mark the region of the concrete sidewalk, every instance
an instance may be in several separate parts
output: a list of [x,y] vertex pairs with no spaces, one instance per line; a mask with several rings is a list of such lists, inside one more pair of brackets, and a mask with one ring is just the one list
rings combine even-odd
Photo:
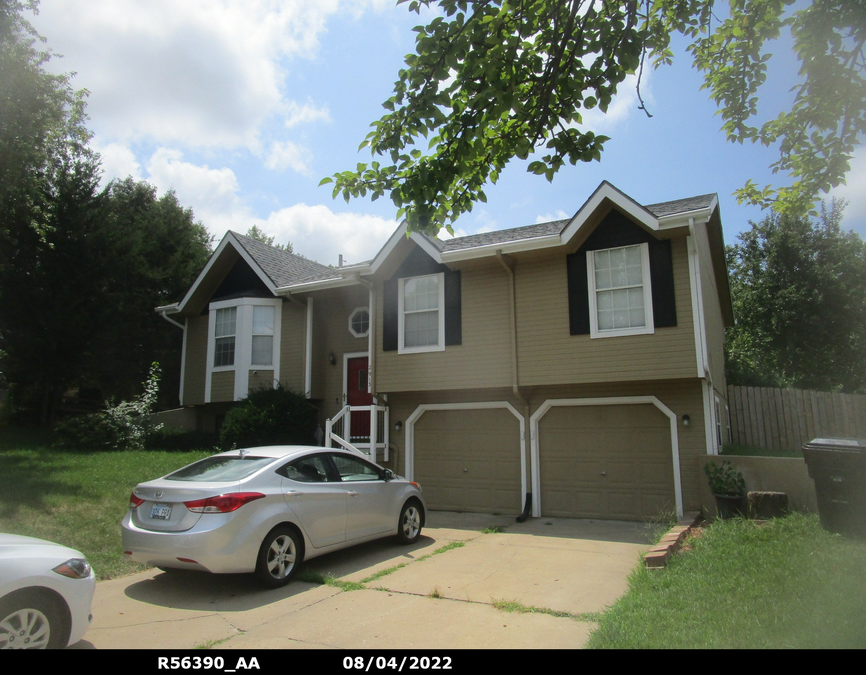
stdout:
[[[154,570],[98,584],[93,606],[94,623],[77,648],[193,648],[199,646],[247,649],[270,648],[398,648],[405,649],[480,648],[574,648],[583,646],[594,624],[586,614],[602,611],[627,589],[627,577],[649,546],[649,527],[640,523],[539,518],[518,525],[513,517],[431,512],[419,543],[404,548],[388,538],[314,559],[301,572],[335,577],[344,582],[364,582],[364,588],[353,590],[295,580],[282,590],[261,590],[251,575],[212,575],[180,572],[168,574]],[[513,608],[537,608],[543,612],[504,611],[494,605],[505,603]]]

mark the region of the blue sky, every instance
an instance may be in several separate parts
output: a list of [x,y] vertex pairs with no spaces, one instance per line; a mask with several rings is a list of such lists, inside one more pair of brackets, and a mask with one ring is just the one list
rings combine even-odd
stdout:
[[[77,73],[72,84],[90,91],[88,108],[94,147],[103,155],[104,180],[130,175],[153,182],[161,193],[171,188],[219,240],[228,229],[244,233],[254,224],[283,242],[292,241],[296,251],[324,263],[335,264],[339,253],[350,263],[372,257],[395,227],[395,209],[389,199],[333,200],[329,186],[317,187],[322,178],[370,159],[369,151],[356,151],[373,120],[380,118],[405,55],[414,49],[413,26],[427,21],[390,0],[149,0],[43,0],[33,23],[61,59],[51,61],[52,70]],[[638,110],[633,86],[624,86],[606,116],[596,112],[584,118],[588,125],[611,138],[600,162],[563,168],[552,181],[526,173],[526,162],[512,161],[496,185],[486,189],[488,200],[455,224],[458,235],[494,230],[571,216],[603,179],[645,204],[707,193],[718,193],[727,243],[763,215],[758,208],[739,206],[731,194],[751,177],[761,185],[774,180],[767,167],[776,159],[772,149],[728,144],[719,129],[721,121],[682,49],[674,66],[651,72],[640,88],[653,119]],[[832,193],[849,200],[844,226],[866,237],[866,150],[859,148],[846,186]],[[761,100],[770,116],[788,101],[792,61],[780,45],[778,64],[771,72]]]

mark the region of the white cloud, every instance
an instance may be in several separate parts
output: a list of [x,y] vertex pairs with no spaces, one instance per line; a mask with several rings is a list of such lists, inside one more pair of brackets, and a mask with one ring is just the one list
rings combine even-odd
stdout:
[[381,4],[378,0],[316,0],[185,0],[181,2],[165,0],[43,0],[34,24],[63,59],[51,61],[53,69],[78,72],[74,85],[91,90],[88,109],[97,133],[107,141],[149,140],[164,146],[247,148],[257,152],[264,124],[276,116],[288,113],[291,125],[327,118],[328,112],[311,101],[298,105],[284,89],[286,70],[293,59],[315,57],[327,20],[344,7],[358,11]]
[[317,108],[310,99],[305,104],[301,105],[294,101],[289,102],[286,107],[286,118],[284,124],[288,129],[302,123],[306,123],[319,120],[330,121],[330,114],[327,107],[321,108]]
[[131,176],[138,181],[141,177],[141,166],[131,149],[119,143],[100,144],[98,139],[93,139],[90,146],[100,154],[103,173],[102,184],[116,178],[121,179]]
[[312,157],[312,153],[306,147],[298,145],[290,141],[284,142],[277,142],[273,144],[267,157],[265,163],[267,169],[281,171],[290,168],[299,173],[306,174],[310,173],[309,163]]
[[866,189],[866,146],[861,146],[854,154],[850,164],[850,170],[846,177],[846,184],[831,191],[829,196],[844,199],[848,202],[844,215],[842,224],[845,229],[856,229],[860,235],[866,237]]
[[557,210],[552,213],[541,214],[536,216],[535,223],[538,224],[551,222],[553,221],[566,219],[570,217],[567,213],[561,210]]
[[336,213],[322,205],[297,204],[272,213],[263,221],[257,218],[254,222],[264,231],[274,236],[277,243],[293,242],[294,251],[321,263],[336,265],[339,254],[343,254],[345,262],[349,264],[372,259],[397,227],[397,222],[376,216],[353,213]]
[[[582,112],[582,124],[578,126],[592,131],[596,133],[608,133],[621,124],[634,114],[645,115],[645,113],[637,108],[640,104],[637,93],[637,74],[627,75],[623,82],[618,85],[618,92],[608,107],[607,113],[596,107]],[[646,68],[643,73],[641,80],[641,97],[649,107],[654,101],[650,84],[652,69]]]

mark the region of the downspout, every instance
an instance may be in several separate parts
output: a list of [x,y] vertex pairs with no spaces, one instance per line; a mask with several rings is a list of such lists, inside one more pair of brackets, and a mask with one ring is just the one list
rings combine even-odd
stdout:
[[179,387],[179,403],[183,407],[184,395],[185,369],[186,365],[186,336],[187,338],[186,323],[182,324],[168,316],[164,311],[160,311],[159,313],[165,320],[182,329],[183,333],[182,344],[181,365]]
[[[512,372],[512,387],[513,395],[523,404],[525,420],[530,420],[530,407],[528,402],[521,394],[519,388],[516,313],[515,275],[512,267],[505,259],[500,249],[496,251],[496,257],[508,275],[509,279],[510,306],[511,312],[511,350]],[[528,518],[532,502],[532,494],[528,492],[525,496],[525,505],[522,514],[516,518],[518,522],[523,522]],[[524,432],[523,445],[523,453],[528,454],[527,443],[527,438]]]

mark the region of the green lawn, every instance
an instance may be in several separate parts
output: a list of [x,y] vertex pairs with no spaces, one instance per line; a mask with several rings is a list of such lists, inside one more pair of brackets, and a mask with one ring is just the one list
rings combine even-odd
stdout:
[[629,592],[604,614],[599,627],[592,636],[589,647],[600,648],[866,648],[866,541],[849,540],[822,530],[815,516],[794,515],[764,523],[739,519],[714,522],[663,570],[638,569],[631,575]]
[[140,565],[123,560],[120,536],[120,521],[127,509],[131,490],[137,483],[158,477],[209,454],[214,451],[172,452],[153,451],[77,452],[55,450],[51,446],[51,434],[0,427],[0,532],[28,535],[54,541],[80,550],[88,557],[100,579],[112,578],[142,569]]

